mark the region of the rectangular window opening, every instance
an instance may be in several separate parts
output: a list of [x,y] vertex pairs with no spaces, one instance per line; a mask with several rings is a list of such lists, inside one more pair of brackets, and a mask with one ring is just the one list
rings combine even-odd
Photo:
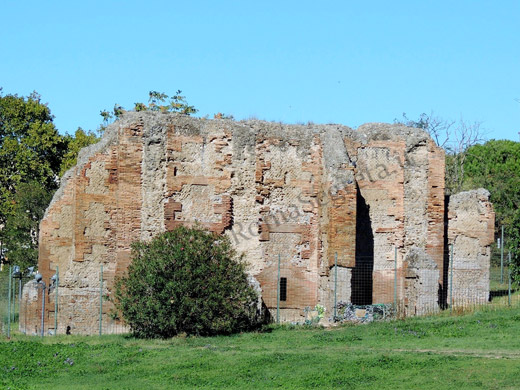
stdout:
[[287,278],[283,277],[281,278],[280,279],[280,301],[286,301],[287,299]]

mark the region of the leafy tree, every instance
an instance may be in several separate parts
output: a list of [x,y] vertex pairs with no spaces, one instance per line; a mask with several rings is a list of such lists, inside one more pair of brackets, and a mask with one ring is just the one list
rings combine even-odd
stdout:
[[507,225],[511,224],[516,210],[520,209],[520,177],[518,174],[520,171],[520,143],[507,140],[491,140],[483,144],[473,146],[467,150],[467,157],[464,181],[464,185],[465,189],[482,187],[489,190],[493,199],[493,203],[498,215],[497,221],[501,224]]
[[513,268],[516,278],[520,278],[520,190],[520,143],[507,140],[492,140],[480,145],[475,145],[468,149],[464,175],[464,189],[469,189],[483,187],[490,191],[492,201],[496,214],[496,232],[500,231],[500,226],[504,224],[507,238],[506,243],[512,255]]
[[20,183],[33,180],[41,184],[47,191],[54,191],[58,185],[58,175],[60,171],[61,161],[67,146],[63,139],[57,131],[52,121],[53,117],[46,104],[41,103],[39,95],[35,92],[26,98],[15,95],[0,96],[0,224],[5,223],[7,217],[13,208],[13,200]]
[[227,334],[248,329],[255,325],[257,295],[252,287],[248,284],[243,262],[233,249],[228,238],[195,228],[180,227],[159,235],[149,242],[138,242],[133,244],[133,258],[126,275],[115,282],[115,304],[136,336],[147,338],[168,338],[182,332],[197,335],[206,335]]
[[513,277],[518,283],[520,280],[520,212],[517,210],[514,215],[510,225],[508,225],[507,233],[508,233],[506,245],[507,245],[511,254],[511,268]]
[[42,103],[39,95],[35,91],[27,97],[14,94],[0,95],[0,241],[2,245],[2,252],[10,262],[27,262],[34,263],[36,258],[36,242],[38,221],[51,197],[58,186],[61,162],[67,148],[67,143],[57,131],[53,123],[53,117],[47,105]]
[[2,239],[3,245],[7,250],[7,254],[9,262],[20,266],[24,269],[29,266],[33,266],[37,263],[38,257],[38,238],[39,224],[51,199],[52,194],[38,182],[32,180],[27,183],[20,183],[13,198],[13,210],[9,215],[2,231]]
[[60,171],[60,177],[70,168],[76,165],[77,159],[78,154],[81,149],[95,143],[99,141],[99,137],[95,136],[97,135],[91,131],[85,131],[79,127],[75,132],[74,136],[68,135],[64,137],[67,144],[67,148],[66,152],[63,157],[61,164]]

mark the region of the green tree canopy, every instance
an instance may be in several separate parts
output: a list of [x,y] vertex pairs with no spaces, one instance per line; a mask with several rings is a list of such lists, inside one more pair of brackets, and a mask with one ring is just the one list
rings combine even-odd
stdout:
[[78,129],[74,136],[59,134],[53,123],[53,117],[48,106],[42,103],[39,95],[35,92],[26,97],[10,94],[3,96],[0,88],[0,245],[9,262],[22,266],[35,265],[37,261],[38,233],[39,223],[55,191],[59,185],[59,178],[66,170],[75,164],[78,153],[81,148],[97,142],[98,138],[92,133]]
[[507,140],[492,140],[483,144],[470,147],[467,152],[464,175],[464,189],[470,189],[482,187],[490,191],[490,197],[496,213],[496,221],[495,230],[499,233],[501,224],[505,226],[506,238],[505,243],[512,255],[513,270],[517,281],[520,276],[520,158],[520,143]]
[[9,261],[22,266],[35,264],[37,260],[37,235],[39,222],[59,182],[59,174],[63,156],[67,148],[67,143],[54,127],[52,115],[47,105],[42,103],[39,95],[35,91],[27,97],[9,94],[4,96],[0,94],[0,241],[2,248],[2,254],[6,255]]
[[467,189],[483,187],[489,190],[491,194],[491,198],[497,215],[497,223],[507,225],[511,224],[515,214],[520,208],[520,143],[507,140],[492,140],[483,144],[470,147],[467,152],[464,177],[464,188]]
[[41,103],[39,94],[33,93],[29,96],[25,97],[13,95],[0,96],[0,224],[5,224],[7,218],[14,209],[14,199],[20,183],[35,181],[48,191],[53,191],[57,188],[62,158],[68,145],[53,125],[53,117],[47,105]]
[[81,128],[78,128],[75,133],[74,136],[70,135],[66,135],[64,139],[67,144],[67,148],[66,152],[63,157],[60,169],[60,176],[62,176],[67,170],[76,165],[77,161],[77,157],[81,149],[88,146],[93,144],[99,141],[99,137],[97,137],[95,133],[91,131],[85,131]]
[[24,182],[20,183],[13,197],[13,206],[12,211],[8,216],[2,234],[3,248],[7,249],[7,256],[10,263],[18,265],[24,269],[29,266],[33,266],[37,263],[38,257],[38,232],[39,224],[52,197],[52,192],[49,191],[36,181],[32,180],[27,183]]

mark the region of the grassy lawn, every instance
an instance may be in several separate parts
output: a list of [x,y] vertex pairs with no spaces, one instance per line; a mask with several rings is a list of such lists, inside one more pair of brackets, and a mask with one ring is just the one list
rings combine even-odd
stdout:
[[77,336],[46,337],[44,340],[17,335],[12,340],[0,342],[0,389],[157,389],[281,388],[404,389],[519,389],[520,382],[520,309],[483,310],[459,317],[440,316],[397,321],[345,326],[331,329],[271,327],[262,332],[215,338],[179,337],[167,340],[140,340],[123,336],[81,337]]

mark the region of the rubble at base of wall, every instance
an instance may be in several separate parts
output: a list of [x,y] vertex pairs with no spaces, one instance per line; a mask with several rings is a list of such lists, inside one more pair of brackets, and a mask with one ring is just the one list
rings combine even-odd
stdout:
[[351,303],[339,302],[337,305],[337,314],[335,318],[331,317],[330,322],[344,322],[367,323],[379,320],[383,320],[393,318],[395,318],[394,304],[355,305]]

